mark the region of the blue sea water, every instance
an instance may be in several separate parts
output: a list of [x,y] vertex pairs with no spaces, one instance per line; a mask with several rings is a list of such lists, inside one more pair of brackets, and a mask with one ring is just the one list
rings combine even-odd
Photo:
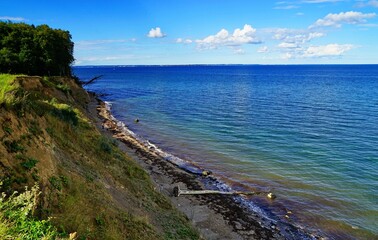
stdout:
[[[378,239],[378,65],[266,65],[221,65],[217,66],[194,65],[190,66],[111,66],[73,67],[74,73],[83,81],[99,75],[104,75],[87,89],[103,95],[102,99],[111,102],[114,116],[125,123],[130,130],[167,152],[213,172],[216,177],[234,189],[261,190],[271,189],[278,197],[274,202],[267,202],[257,199],[250,199],[285,221],[292,221],[296,224],[310,229],[319,230],[328,237],[342,239]],[[139,123],[133,122],[136,118],[140,119]]]

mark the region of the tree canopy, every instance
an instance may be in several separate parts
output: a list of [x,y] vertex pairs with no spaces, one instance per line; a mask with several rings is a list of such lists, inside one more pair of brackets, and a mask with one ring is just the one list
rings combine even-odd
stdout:
[[0,72],[4,73],[38,75],[71,76],[71,71],[70,64],[74,61],[73,52],[73,43],[69,32],[59,29],[53,29],[46,25],[35,26],[22,23],[16,23],[0,21]]

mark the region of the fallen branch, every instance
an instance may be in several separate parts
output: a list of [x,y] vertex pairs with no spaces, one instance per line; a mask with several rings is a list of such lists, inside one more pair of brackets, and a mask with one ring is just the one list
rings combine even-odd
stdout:
[[81,82],[83,86],[85,86],[91,84],[97,80],[103,77],[103,75],[98,75],[100,76],[97,76],[93,78],[86,82]]
[[237,191],[227,192],[215,190],[184,190],[179,188],[181,187],[177,186],[175,188],[174,186],[173,192],[176,197],[178,197],[181,195],[196,195],[213,194],[232,195],[245,195],[243,196],[252,195],[261,195],[266,194],[267,198],[272,199],[276,198],[276,197],[273,193],[269,192],[253,192],[255,191],[247,192]]

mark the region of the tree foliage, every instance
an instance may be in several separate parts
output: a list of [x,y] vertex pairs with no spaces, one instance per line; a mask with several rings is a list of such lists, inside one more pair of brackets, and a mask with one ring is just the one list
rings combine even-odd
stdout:
[[66,31],[58,29],[53,29],[46,25],[35,26],[22,23],[4,22],[0,21],[0,72],[5,73],[10,73],[14,74],[67,76],[71,75],[71,71],[70,64],[74,61],[73,52],[73,44],[70,33]]

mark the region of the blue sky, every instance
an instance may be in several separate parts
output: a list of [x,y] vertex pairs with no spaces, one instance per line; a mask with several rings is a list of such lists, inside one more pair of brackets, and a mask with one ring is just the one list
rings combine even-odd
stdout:
[[0,2],[0,19],[37,25],[46,24],[54,28],[69,30],[75,43],[75,65],[123,65],[156,64],[160,65],[171,64],[341,64],[378,64],[378,0],[297,0],[279,1],[267,0],[261,1],[231,0],[143,0],[73,1],[69,0],[61,1],[12,0]]

